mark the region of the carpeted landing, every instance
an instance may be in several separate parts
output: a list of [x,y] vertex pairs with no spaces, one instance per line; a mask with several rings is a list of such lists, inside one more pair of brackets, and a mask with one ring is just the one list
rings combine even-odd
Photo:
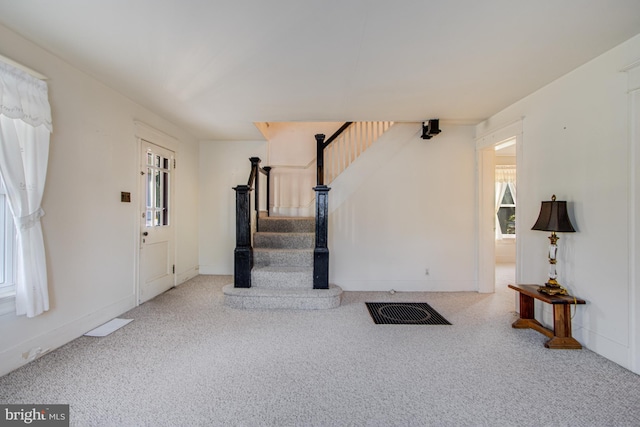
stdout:
[[[326,310],[244,310],[223,306],[222,288],[231,277],[200,276],[120,316],[135,321],[103,338],[81,337],[0,379],[0,403],[49,403],[70,404],[72,426],[580,426],[640,426],[640,377],[587,350],[555,351],[543,348],[547,337],[532,330],[513,330],[515,296],[512,291],[493,294],[463,293],[406,293],[344,292],[340,307]],[[364,302],[422,302],[426,301],[453,324],[448,326],[399,325],[385,328],[373,323]]]

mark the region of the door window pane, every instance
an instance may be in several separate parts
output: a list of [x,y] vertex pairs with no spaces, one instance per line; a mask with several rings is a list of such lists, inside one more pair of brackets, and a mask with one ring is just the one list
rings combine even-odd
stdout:
[[147,154],[147,162],[152,164],[147,167],[146,204],[145,218],[147,227],[158,226],[168,226],[170,223],[169,212],[170,202],[169,198],[171,181],[170,177],[171,173],[172,158],[157,154],[150,151]]

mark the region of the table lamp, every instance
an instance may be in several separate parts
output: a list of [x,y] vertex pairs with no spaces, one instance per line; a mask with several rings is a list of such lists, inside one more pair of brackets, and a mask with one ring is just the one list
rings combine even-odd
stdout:
[[549,259],[549,279],[545,286],[541,286],[539,291],[550,295],[563,294],[567,294],[566,289],[561,286],[557,281],[556,263],[557,247],[557,242],[559,239],[555,232],[575,232],[570,220],[567,212],[566,201],[557,201],[554,194],[551,201],[542,201],[539,217],[531,230],[547,231],[551,231],[548,257]]

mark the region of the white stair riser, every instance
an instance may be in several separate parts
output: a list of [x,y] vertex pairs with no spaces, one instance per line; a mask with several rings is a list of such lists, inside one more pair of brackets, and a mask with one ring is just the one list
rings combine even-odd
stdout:
[[278,218],[270,217],[268,218],[260,218],[259,227],[259,232],[284,232],[282,233],[290,232],[311,233],[315,233],[315,218]]
[[252,272],[252,287],[275,289],[309,289],[313,288],[313,269],[292,271],[288,270],[272,270],[256,269],[254,268]]
[[286,233],[264,232],[259,232],[254,234],[254,248],[268,248],[281,249],[285,248],[292,249],[307,249],[314,248],[315,244],[315,233]]
[[313,267],[313,249],[295,249],[291,250],[283,249],[254,249],[253,253],[254,259],[254,267],[267,266],[298,267]]

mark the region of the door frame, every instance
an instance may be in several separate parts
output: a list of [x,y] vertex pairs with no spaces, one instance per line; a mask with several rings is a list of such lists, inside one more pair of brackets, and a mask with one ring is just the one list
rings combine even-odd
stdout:
[[[491,293],[495,292],[495,163],[495,146],[511,138],[516,138],[516,174],[519,189],[524,187],[520,183],[520,166],[522,162],[522,153],[523,117],[514,122],[492,129],[476,138],[476,180],[477,184],[476,197],[476,276],[478,292],[483,293]],[[516,282],[521,282],[520,271],[522,252],[521,248],[522,240],[519,236],[518,228],[516,225]],[[517,190],[516,195],[516,203],[517,209],[522,209],[521,200],[521,191]]]
[[[139,183],[140,166],[142,159],[140,154],[143,140],[168,150],[173,151],[176,164],[179,155],[180,141],[177,139],[154,128],[140,121],[134,120],[136,149],[136,163],[135,168],[136,184],[136,191],[135,219],[134,259],[134,294],[136,305],[140,305],[140,263],[141,231],[144,220],[140,214],[139,203],[145,196],[142,192],[142,187]],[[173,203],[172,220],[175,225],[178,223],[178,210],[175,204],[176,200],[178,176],[177,169],[175,166],[172,171],[172,183],[174,195],[172,202]],[[178,271],[177,263],[178,261],[177,239],[178,235],[177,230],[178,226],[174,226],[172,239],[174,240],[173,251],[174,261],[176,265],[176,271]],[[177,274],[173,274],[173,287],[177,286]]]
[[620,70],[627,73],[629,122],[628,143],[629,173],[629,221],[628,228],[630,232],[629,249],[629,281],[628,285],[629,303],[629,345],[628,364],[630,371],[640,375],[640,312],[640,275],[638,266],[640,262],[640,224],[637,217],[640,212],[640,172],[638,168],[640,164],[640,59]]

